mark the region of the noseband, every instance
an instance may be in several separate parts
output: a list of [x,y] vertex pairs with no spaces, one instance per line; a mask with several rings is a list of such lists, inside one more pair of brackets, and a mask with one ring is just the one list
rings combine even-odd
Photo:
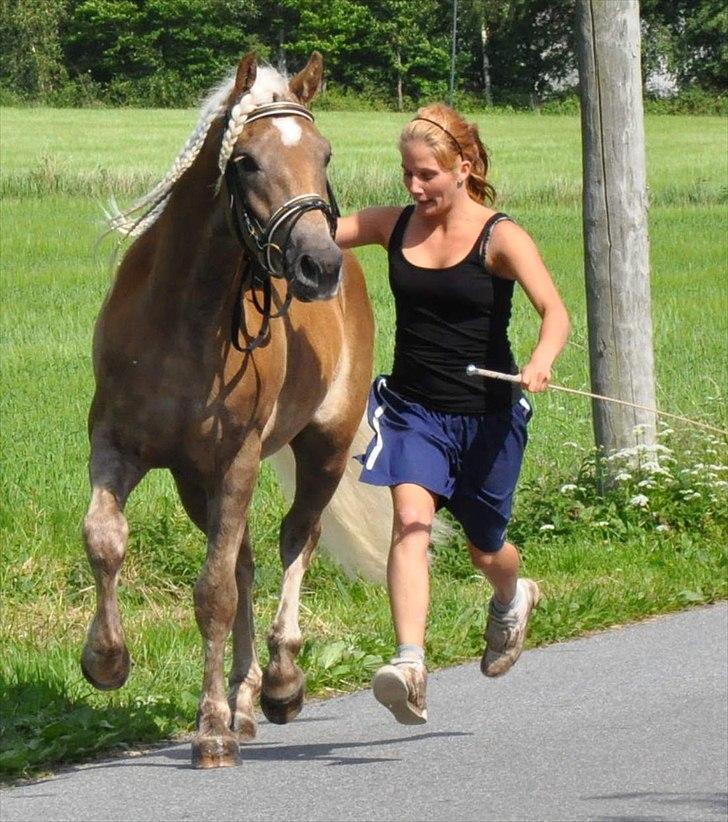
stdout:
[[[238,351],[247,354],[262,344],[267,337],[270,319],[283,316],[290,305],[292,296],[289,290],[282,306],[276,314],[271,314],[272,277],[285,278],[290,282],[285,252],[294,228],[303,215],[311,211],[321,211],[326,218],[332,238],[336,234],[337,219],[340,214],[330,183],[327,178],[327,191],[329,202],[315,194],[303,194],[288,200],[271,215],[266,224],[262,225],[247,204],[244,191],[233,161],[229,160],[225,168],[225,178],[230,198],[231,221],[237,238],[242,248],[248,252],[252,284],[262,286],[264,304],[260,306],[254,288],[252,292],[253,302],[263,318],[259,334],[245,347],[240,346],[238,337],[242,319],[242,293],[246,275],[241,276],[234,306],[231,327],[231,342]],[[299,116],[313,122],[314,118],[308,109],[294,102],[275,102],[258,107],[246,117],[245,125],[259,119],[277,116]],[[278,264],[272,257],[277,254]]]

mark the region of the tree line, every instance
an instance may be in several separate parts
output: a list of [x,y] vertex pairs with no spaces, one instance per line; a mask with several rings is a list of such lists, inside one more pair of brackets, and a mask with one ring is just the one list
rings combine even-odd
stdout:
[[[295,71],[315,48],[325,57],[326,81],[323,98],[333,104],[404,109],[432,99],[446,99],[449,90],[454,0],[3,0],[0,21],[0,93],[2,102],[40,102],[55,105],[113,104],[181,107],[192,105],[248,51],[284,70]],[[458,102],[477,106],[497,104],[533,108],[574,94],[577,79],[574,34],[575,0],[458,0],[455,77]],[[702,95],[721,101],[728,84],[728,8],[722,0],[641,0],[643,77],[647,96]]]

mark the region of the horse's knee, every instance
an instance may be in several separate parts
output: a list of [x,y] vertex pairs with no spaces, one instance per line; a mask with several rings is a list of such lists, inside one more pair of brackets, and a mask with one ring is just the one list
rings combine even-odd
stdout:
[[230,632],[237,608],[238,598],[237,582],[234,568],[228,569],[212,567],[206,562],[193,588],[193,597],[196,620],[203,636],[212,637],[217,633],[220,628],[225,636]]
[[95,492],[92,502],[83,524],[83,535],[89,560],[94,569],[110,575],[115,574],[124,559],[129,531],[126,519],[119,509],[110,492]]
[[293,508],[285,517],[281,526],[280,539],[280,557],[283,568],[287,568],[304,553],[304,565],[306,568],[311,554],[318,543],[322,530],[320,519],[317,515],[315,519],[298,515]]

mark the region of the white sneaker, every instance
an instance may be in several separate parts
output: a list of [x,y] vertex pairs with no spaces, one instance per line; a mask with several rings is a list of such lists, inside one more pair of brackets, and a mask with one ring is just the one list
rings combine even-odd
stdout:
[[496,677],[504,675],[515,663],[521,654],[526,636],[529,616],[541,597],[537,583],[528,579],[519,579],[516,585],[521,598],[517,607],[501,616],[494,611],[494,597],[490,600],[488,617],[485,635],[486,645],[481,662],[481,671],[485,676]]
[[424,663],[415,660],[394,658],[391,663],[380,668],[374,676],[372,683],[375,698],[391,712],[399,723],[407,725],[424,724],[427,720],[426,696],[427,671]]

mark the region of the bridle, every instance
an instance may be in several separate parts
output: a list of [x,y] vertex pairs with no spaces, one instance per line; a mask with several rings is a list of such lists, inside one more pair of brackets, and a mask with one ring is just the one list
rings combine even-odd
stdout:
[[[303,215],[311,211],[321,211],[326,218],[332,238],[336,232],[337,220],[340,214],[330,183],[327,178],[328,202],[316,194],[299,195],[287,201],[275,211],[263,226],[247,204],[244,190],[233,160],[228,160],[224,174],[230,198],[231,223],[240,245],[248,254],[248,269],[241,276],[234,304],[231,325],[231,343],[240,353],[249,353],[262,344],[268,335],[270,319],[283,316],[289,308],[292,298],[285,252],[293,229]],[[252,293],[253,303],[263,318],[259,334],[246,346],[240,346],[239,339],[242,317],[242,291],[249,271],[251,285],[261,285],[263,292],[263,305],[259,304],[254,287]],[[314,118],[310,111],[298,103],[285,101],[261,105],[246,116],[245,125],[263,118],[278,116],[299,116],[313,122]],[[289,283],[289,289],[283,304],[277,313],[271,315],[272,277],[285,278]]]

